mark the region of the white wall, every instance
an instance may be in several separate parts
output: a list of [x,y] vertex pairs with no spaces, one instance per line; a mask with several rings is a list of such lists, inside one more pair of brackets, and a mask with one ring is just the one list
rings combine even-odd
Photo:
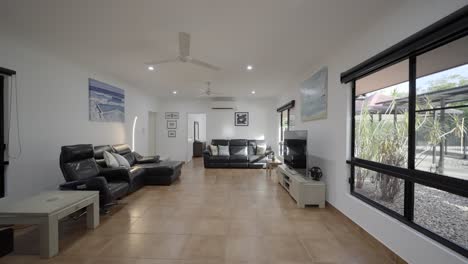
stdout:
[[[237,111],[242,112],[249,112],[249,126],[244,127],[240,126],[234,126],[234,111],[230,110],[211,110],[209,101],[205,99],[179,99],[175,98],[162,100],[159,106],[160,115],[160,119],[158,147],[161,156],[168,157],[172,159],[185,160],[186,156],[187,134],[187,113],[206,113],[206,140],[208,143],[213,139],[232,139],[236,138],[245,139],[264,139],[275,148],[278,141],[277,133],[276,100],[272,99],[240,99],[236,101]],[[164,118],[164,112],[179,112],[180,119],[178,121],[177,138],[167,138],[166,120]]]
[[329,72],[328,87],[329,91],[328,102],[328,119],[303,123],[300,119],[300,98],[298,93],[299,89],[289,90],[280,99],[277,105],[281,105],[292,99],[296,99],[297,105],[291,113],[296,115],[296,129],[308,129],[308,149],[311,157],[309,163],[319,166],[323,169],[325,179],[327,183],[327,200],[409,263],[446,263],[468,263],[467,259],[386,215],[350,195],[347,180],[349,176],[349,169],[345,162],[349,154],[349,129],[350,87],[339,82],[340,73],[365,60],[465,5],[468,1],[456,0],[447,1],[423,0],[412,0],[404,3],[400,8],[373,24],[372,28],[363,34],[343,41],[342,49],[336,51],[335,56],[325,59],[322,63],[299,78],[296,87],[304,80],[323,65],[328,66]]
[[[19,197],[32,194],[45,189],[56,189],[64,180],[59,167],[60,146],[81,143],[101,144],[131,143],[132,123],[135,115],[139,116],[136,128],[136,152],[147,153],[148,140],[146,135],[148,123],[148,111],[156,109],[156,99],[135,88],[107,76],[100,75],[42,52],[27,48],[4,35],[0,35],[0,66],[12,69],[17,71],[18,106],[19,121],[22,152],[18,159],[11,159],[6,173],[6,191],[9,198]],[[125,90],[125,103],[126,119],[125,123],[101,123],[88,121],[88,81],[90,77],[121,88]],[[10,142],[10,150],[14,155],[19,149],[15,136],[17,131],[13,129]]]

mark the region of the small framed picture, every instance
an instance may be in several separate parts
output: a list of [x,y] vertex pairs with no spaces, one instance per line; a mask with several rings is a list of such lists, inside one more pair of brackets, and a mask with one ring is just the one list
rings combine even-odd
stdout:
[[249,124],[249,113],[247,112],[236,112],[234,113],[235,115],[234,119],[235,123],[235,126],[248,126]]
[[165,119],[179,119],[179,112],[165,112]]
[[168,130],[168,137],[176,137],[176,130]]
[[175,120],[167,120],[167,129],[177,129],[177,121]]

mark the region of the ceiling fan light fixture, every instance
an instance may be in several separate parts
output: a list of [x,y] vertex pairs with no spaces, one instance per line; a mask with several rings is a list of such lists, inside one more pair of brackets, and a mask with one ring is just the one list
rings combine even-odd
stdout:
[[175,90],[172,92],[175,96],[177,93],[177,91]]
[[247,65],[246,68],[247,71],[252,71],[253,70],[253,66],[251,65]]
[[149,71],[154,71],[155,69],[156,68],[152,65],[150,65],[147,67]]
[[256,92],[257,91],[253,90],[252,89],[251,94],[256,94]]

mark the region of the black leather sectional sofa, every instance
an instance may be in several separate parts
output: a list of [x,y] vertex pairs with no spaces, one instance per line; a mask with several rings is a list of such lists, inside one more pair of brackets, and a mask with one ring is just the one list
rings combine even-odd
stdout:
[[[168,185],[177,180],[181,173],[183,162],[177,161],[159,161],[159,157],[144,157],[135,152],[132,152],[127,144],[97,146],[93,148],[91,144],[80,144],[82,145],[63,146],[61,150],[60,159],[60,167],[67,183],[60,185],[60,189],[65,190],[98,190],[100,193],[100,203],[102,207],[113,203],[114,199],[119,199],[130,193],[134,192],[145,185]],[[115,152],[125,157],[131,166],[129,169],[123,167],[115,168],[107,168],[103,156],[104,151]]]
[[[204,160],[204,167],[207,168],[263,168],[266,163],[266,156],[271,153],[271,147],[267,146],[265,154],[261,155],[257,155],[257,145],[267,143],[263,140],[258,140],[236,139],[229,140],[217,139],[213,139],[210,145],[220,146],[218,145],[229,146],[229,156],[224,155],[212,155],[208,145],[203,154]],[[247,148],[247,155],[245,155],[246,151]]]

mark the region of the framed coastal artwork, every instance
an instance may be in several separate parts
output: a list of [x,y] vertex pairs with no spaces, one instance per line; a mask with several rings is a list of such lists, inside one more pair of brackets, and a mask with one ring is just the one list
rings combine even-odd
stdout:
[[323,67],[309,78],[302,83],[300,87],[301,105],[301,117],[302,121],[309,121],[327,118],[327,107],[328,85],[328,67]]
[[89,97],[89,121],[106,122],[118,122],[122,123],[125,122],[125,95],[124,90],[99,81],[90,78],[88,81]]

